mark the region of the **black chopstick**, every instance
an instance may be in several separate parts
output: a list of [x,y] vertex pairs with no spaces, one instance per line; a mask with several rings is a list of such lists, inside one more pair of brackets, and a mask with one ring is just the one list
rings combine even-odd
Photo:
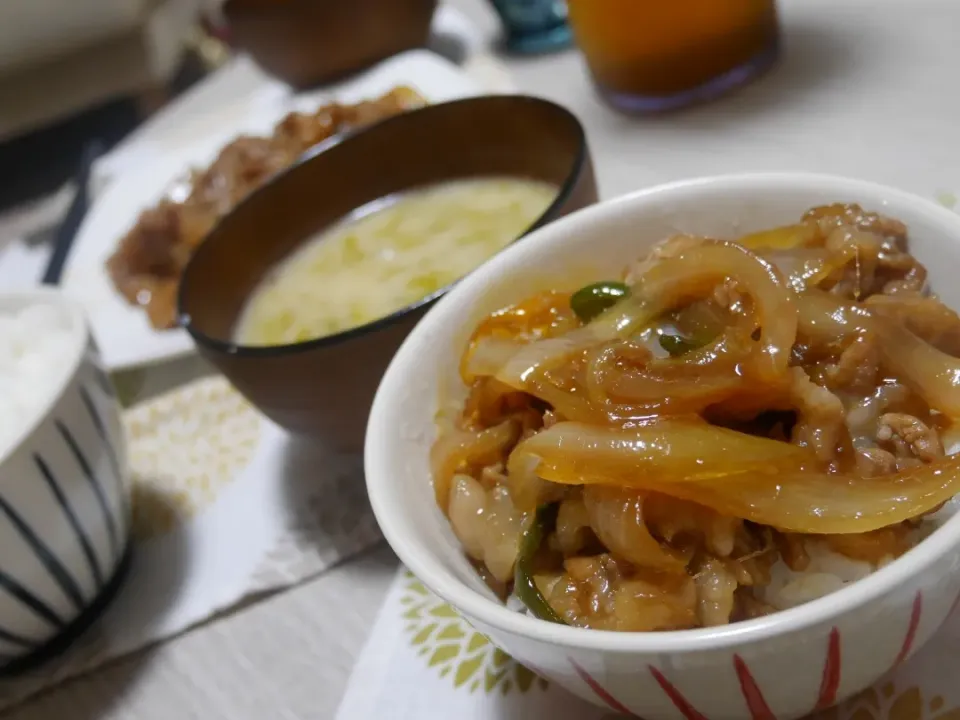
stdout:
[[89,209],[89,183],[93,164],[102,152],[102,146],[99,140],[93,140],[84,147],[76,180],[77,190],[68,210],[56,233],[53,250],[42,278],[42,283],[48,285],[58,285],[62,275],[66,260],[81,225]]

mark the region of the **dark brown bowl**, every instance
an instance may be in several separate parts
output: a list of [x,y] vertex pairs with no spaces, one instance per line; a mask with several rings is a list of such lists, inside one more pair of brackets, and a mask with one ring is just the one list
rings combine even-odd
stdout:
[[560,188],[557,198],[527,232],[598,200],[593,169],[583,129],[571,112],[544,100],[520,96],[486,96],[430,106],[385,120],[329,147],[321,147],[244,200],[218,224],[189,261],[182,279],[179,298],[180,319],[204,356],[215,364],[244,396],[280,426],[345,450],[361,449],[369,407],[381,377],[398,346],[427,309],[447,288],[372,323],[327,337],[291,345],[267,347],[237,346],[232,340],[233,329],[248,296],[269,269],[314,234],[371,201],[412,188],[453,179],[492,175],[525,177],[554,183]]
[[426,45],[437,0],[227,0],[223,9],[234,42],[248,52],[265,71],[298,88],[309,87],[362,69],[392,55]]

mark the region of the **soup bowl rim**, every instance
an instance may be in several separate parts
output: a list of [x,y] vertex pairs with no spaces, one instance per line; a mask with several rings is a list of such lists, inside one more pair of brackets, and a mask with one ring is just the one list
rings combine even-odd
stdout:
[[[708,189],[745,192],[762,187],[788,193],[823,189],[838,196],[872,197],[880,212],[892,201],[901,208],[909,206],[913,215],[928,217],[954,230],[936,241],[940,246],[960,245],[960,215],[911,193],[876,183],[834,175],[797,172],[760,172],[699,177],[650,187],[598,203],[559,220],[526,239],[523,248],[510,246],[468,277],[430,310],[404,341],[384,375],[372,406],[366,434],[364,461],[368,497],[383,534],[404,565],[432,591],[469,618],[504,633],[562,647],[622,654],[698,652],[742,646],[827,624],[909,583],[915,589],[919,576],[960,545],[960,510],[905,554],[866,576],[822,597],[761,617],[717,627],[655,632],[617,632],[583,628],[549,622],[513,610],[469,586],[444,564],[437,549],[411,536],[409,512],[396,498],[397,474],[412,443],[397,453],[387,451],[390,436],[397,432],[384,420],[399,403],[410,380],[406,375],[415,358],[427,353],[454,353],[454,348],[425,348],[423,340],[437,329],[458,322],[463,296],[486,285],[503,270],[514,267],[521,252],[545,253],[553,240],[578,234],[589,238],[591,226],[611,218],[646,213],[655,204]],[[447,522],[437,509],[437,522]]]
[[[242,357],[267,358],[308,352],[348,341],[354,338],[373,333],[400,322],[414,312],[429,307],[464,279],[458,278],[439,289],[386,315],[366,323],[331,334],[298,342],[275,345],[250,345],[215,337],[198,328],[184,305],[188,275],[194,267],[196,258],[205,252],[211,252],[209,243],[225,221],[241,208],[260,202],[267,189],[281,183],[298,182],[295,176],[307,163],[322,162],[327,152],[348,152],[353,138],[388,130],[391,125],[417,122],[425,116],[453,106],[468,105],[483,102],[507,100],[540,105],[564,118],[575,132],[577,145],[574,159],[552,202],[532,223],[508,242],[505,249],[547,224],[554,213],[565,205],[571,196],[589,160],[586,133],[578,118],[567,108],[546,99],[527,95],[496,94],[469,97],[422,106],[381,120],[361,129],[336,135],[308,149],[292,164],[275,175],[266,183],[252,191],[218,222],[190,257],[183,271],[177,294],[177,318],[179,326],[186,330],[197,344],[215,352]],[[301,248],[308,238],[304,238],[294,245],[294,250]],[[375,202],[379,198],[370,198],[364,204]],[[508,177],[521,179],[525,176],[518,175]],[[417,189],[412,187],[399,192]]]

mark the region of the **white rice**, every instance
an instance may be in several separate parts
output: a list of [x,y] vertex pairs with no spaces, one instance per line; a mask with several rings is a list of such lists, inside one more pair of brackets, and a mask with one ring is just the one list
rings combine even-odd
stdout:
[[52,304],[37,304],[15,311],[0,311],[0,428],[0,456],[6,454],[23,432],[46,408],[72,368],[70,360],[73,341],[71,320],[63,310]]
[[[809,539],[805,544],[810,560],[808,568],[800,572],[792,571],[781,559],[771,568],[771,583],[757,592],[761,600],[778,609],[784,609],[802,604],[826,595],[867,576],[876,569],[871,563],[854,560],[832,551],[821,542]],[[881,566],[890,560],[885,559],[877,567]]]
[[[875,565],[864,561],[853,560],[829,549],[824,543],[812,539],[804,543],[811,562],[803,572],[792,572],[781,559],[771,568],[771,583],[757,592],[759,598],[777,609],[784,609],[805,603],[831,593],[863,578],[892,561],[893,557],[885,558]],[[935,513],[925,517],[913,533],[911,546],[915,546],[937,529],[960,509],[960,498],[954,497]],[[947,455],[960,451],[960,442],[944,437]]]

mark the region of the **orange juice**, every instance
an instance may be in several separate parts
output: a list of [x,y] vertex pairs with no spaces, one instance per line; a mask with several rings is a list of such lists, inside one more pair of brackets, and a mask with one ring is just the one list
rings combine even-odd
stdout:
[[778,27],[774,0],[585,0],[568,0],[569,20],[592,75],[602,92],[614,103],[627,109],[665,109],[721,92],[745,81],[770,65],[777,51]]

